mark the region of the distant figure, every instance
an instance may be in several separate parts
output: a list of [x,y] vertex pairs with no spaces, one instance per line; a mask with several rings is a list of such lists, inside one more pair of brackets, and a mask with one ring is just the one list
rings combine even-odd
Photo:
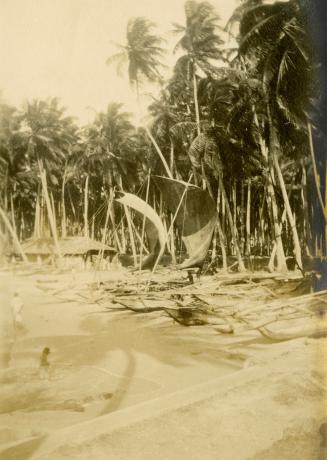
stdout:
[[24,304],[21,298],[17,292],[15,292],[13,297],[11,301],[11,305],[13,316],[14,323],[14,327],[15,331],[18,329],[23,327],[23,322],[22,313]]
[[48,357],[50,353],[50,349],[47,347],[45,347],[40,357],[40,371],[39,373],[40,379],[45,380],[49,380],[50,362],[49,364]]
[[72,277],[71,280],[71,286],[74,287],[76,283],[76,268],[74,267],[72,267],[71,272]]

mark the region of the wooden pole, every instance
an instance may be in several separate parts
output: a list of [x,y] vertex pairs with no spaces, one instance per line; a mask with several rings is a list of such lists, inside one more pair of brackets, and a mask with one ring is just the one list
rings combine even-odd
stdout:
[[26,256],[20,243],[16,233],[13,228],[6,214],[2,208],[0,206],[0,215],[3,221],[9,232],[12,237],[14,244],[17,248],[21,255],[24,262],[28,263],[28,260]]
[[89,175],[87,175],[85,180],[84,195],[84,236],[87,237],[89,236],[88,219],[88,193],[89,179]]

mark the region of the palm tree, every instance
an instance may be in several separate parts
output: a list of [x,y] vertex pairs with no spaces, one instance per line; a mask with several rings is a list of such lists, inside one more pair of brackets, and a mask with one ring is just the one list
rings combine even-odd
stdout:
[[256,77],[256,72],[250,73],[235,65],[232,67],[220,69],[214,76],[201,80],[199,88],[199,95],[207,109],[210,122],[213,126],[224,166],[227,176],[234,177],[249,184],[249,180],[254,180],[257,184],[261,184],[261,189],[265,191],[269,206],[277,248],[277,270],[282,271],[287,270],[283,245],[280,233],[277,203],[266,153],[263,130],[258,121],[257,113],[262,114],[264,110],[261,83]]
[[284,132],[292,125],[305,130],[306,113],[309,109],[309,100],[312,89],[312,67],[310,57],[310,41],[306,32],[306,26],[299,2],[295,0],[268,4],[261,0],[248,0],[237,9],[234,18],[240,17],[240,37],[239,54],[247,59],[250,67],[255,68],[262,81],[266,106],[266,117],[269,128],[269,150],[274,168],[276,172],[283,198],[287,215],[292,231],[295,257],[298,265],[302,268],[301,250],[298,234],[280,165],[279,151],[283,149],[281,141],[282,124]]
[[176,167],[174,150],[175,151],[173,127],[181,120],[175,106],[172,103],[168,89],[163,89],[159,98],[154,98],[148,109],[152,117],[152,128],[156,135],[162,151],[168,156],[170,157],[170,170],[172,175]]
[[[141,113],[140,89],[140,85],[143,79],[151,82],[158,81],[160,77],[159,69],[161,65],[161,60],[163,56],[163,50],[162,46],[163,39],[151,32],[155,24],[143,17],[129,19],[127,26],[126,41],[126,45],[117,45],[120,51],[107,59],[107,64],[116,63],[119,72],[126,63],[128,66],[128,75],[131,86],[135,87],[139,110]],[[172,177],[167,163],[158,145],[147,126],[144,127],[161,160],[169,177]]]
[[[214,131],[212,128],[201,134],[192,142],[189,155],[195,168],[200,168],[200,165],[204,163],[210,166],[211,173],[214,175],[218,182],[218,186],[221,191],[226,204],[227,215],[238,262],[239,271],[245,271],[245,268],[240,249],[239,236],[235,220],[232,215],[226,190],[224,184],[224,169],[218,145],[215,136]],[[218,230],[221,242],[221,245],[224,245],[225,237],[222,232],[222,228],[220,222],[219,215],[217,215],[218,223]]]
[[182,62],[186,65],[189,77],[188,80],[192,80],[193,84],[193,90],[194,104],[198,136],[201,132],[200,121],[200,113],[197,92],[197,72],[199,68],[208,75],[214,68],[212,61],[221,59],[223,55],[220,47],[224,42],[216,33],[218,26],[219,17],[210,3],[205,1],[199,2],[192,0],[185,1],[185,10],[186,22],[185,26],[175,24],[174,32],[184,34],[175,46],[175,51],[182,50],[185,54],[178,60],[177,65]]
[[[83,143],[80,152],[75,161],[76,171],[85,173],[84,202],[84,233],[88,236],[88,217],[89,183],[93,194],[97,193],[100,198],[104,194],[112,198],[114,188],[133,190],[138,178],[135,170],[138,166],[137,143],[136,131],[130,120],[130,114],[122,110],[122,103],[110,103],[106,111],[97,114],[93,123],[86,127],[83,132]],[[118,246],[122,248],[116,230],[115,215],[112,199],[108,198],[110,209],[108,207],[106,221],[110,215],[113,226],[115,238]],[[127,207],[125,211],[130,233],[130,238],[133,255],[136,261],[136,253],[129,213]]]
[[48,187],[47,172],[51,183],[58,185],[58,180],[54,172],[55,170],[59,175],[62,168],[63,161],[72,141],[72,132],[70,128],[72,123],[72,119],[68,117],[64,117],[64,108],[60,107],[57,99],[51,99],[49,100],[36,100],[26,103],[20,115],[21,126],[17,134],[26,147],[26,153],[31,163],[36,162],[38,169],[47,210],[52,235],[54,239],[57,254],[60,258],[60,251],[58,240],[55,218],[55,210],[51,203]]

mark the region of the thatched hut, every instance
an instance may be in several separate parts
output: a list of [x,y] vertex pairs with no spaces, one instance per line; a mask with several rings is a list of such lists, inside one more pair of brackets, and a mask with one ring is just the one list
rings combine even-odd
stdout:
[[[82,268],[92,261],[93,257],[98,255],[102,252],[104,260],[110,261],[117,251],[114,248],[87,237],[81,237],[69,237],[63,238],[58,241],[61,254],[64,260],[64,264],[69,267],[78,266]],[[52,238],[39,238],[37,239],[31,239],[22,244],[22,248],[30,262],[46,263],[50,263],[53,261],[56,254],[54,242]]]

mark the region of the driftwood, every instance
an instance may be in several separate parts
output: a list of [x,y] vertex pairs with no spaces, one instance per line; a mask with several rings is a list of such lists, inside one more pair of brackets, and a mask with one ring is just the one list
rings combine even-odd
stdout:
[[[277,341],[288,340],[299,337],[326,337],[327,331],[318,327],[316,318],[327,309],[327,291],[307,293],[309,282],[300,274],[288,273],[284,275],[264,272],[256,273],[226,273],[194,279],[191,284],[186,273],[165,269],[157,271],[149,286],[148,272],[124,273],[125,277],[120,280],[88,284],[78,283],[78,275],[73,286],[53,283],[44,284],[39,287],[53,293],[56,297],[69,302],[83,302],[104,307],[100,312],[113,312],[125,310],[134,313],[146,313],[158,312],[184,326],[208,326],[220,334],[252,334],[256,332],[268,340]],[[292,327],[285,328],[285,321],[289,322]]]
[[310,327],[300,327],[285,329],[281,331],[277,332],[272,331],[266,328],[258,328],[258,331],[266,338],[270,340],[279,342],[280,341],[285,341],[294,339],[302,337],[316,338],[327,337],[327,326],[323,328],[312,326]]

